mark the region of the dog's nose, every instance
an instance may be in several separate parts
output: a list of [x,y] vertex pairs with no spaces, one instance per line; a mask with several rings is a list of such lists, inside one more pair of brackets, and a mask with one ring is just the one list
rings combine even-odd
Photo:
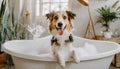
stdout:
[[63,24],[60,22],[58,23],[58,27],[62,27]]

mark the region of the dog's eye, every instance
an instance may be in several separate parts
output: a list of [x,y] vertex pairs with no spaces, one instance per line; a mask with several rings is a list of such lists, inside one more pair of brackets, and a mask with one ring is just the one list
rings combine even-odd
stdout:
[[65,16],[63,16],[63,19],[67,19],[67,17]]
[[58,17],[59,16],[54,16],[54,20],[55,18],[57,21]]

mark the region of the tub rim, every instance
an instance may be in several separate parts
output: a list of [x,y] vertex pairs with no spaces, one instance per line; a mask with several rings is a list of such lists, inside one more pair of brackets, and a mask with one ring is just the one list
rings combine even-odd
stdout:
[[[92,41],[99,42],[104,42],[111,43],[115,44],[118,48],[117,49],[106,52],[98,54],[96,54],[92,56],[86,57],[82,57],[80,58],[82,62],[83,61],[92,60],[104,58],[110,56],[114,55],[115,54],[120,52],[120,45],[114,42],[108,41],[94,40],[84,38],[76,36],[73,36],[80,39]],[[48,61],[46,62],[52,61],[56,61],[56,59],[52,58],[54,59],[48,58],[44,58],[36,55],[32,56],[34,55],[29,55],[21,53],[17,53],[10,50],[8,50],[7,51],[6,46],[4,46],[6,43],[14,41],[21,41],[19,40],[13,40],[5,42],[2,46],[2,50],[7,53],[13,56],[20,58],[32,60],[36,60],[39,61],[37,60],[42,61]],[[46,38],[51,36],[47,36],[45,37],[39,38],[41,39]],[[68,60],[66,61],[72,61],[72,59]],[[26,41],[26,40],[25,39],[25,41]]]

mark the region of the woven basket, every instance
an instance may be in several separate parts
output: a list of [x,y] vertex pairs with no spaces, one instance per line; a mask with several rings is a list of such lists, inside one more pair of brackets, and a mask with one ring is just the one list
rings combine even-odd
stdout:
[[116,54],[112,63],[115,67],[120,67],[120,53]]

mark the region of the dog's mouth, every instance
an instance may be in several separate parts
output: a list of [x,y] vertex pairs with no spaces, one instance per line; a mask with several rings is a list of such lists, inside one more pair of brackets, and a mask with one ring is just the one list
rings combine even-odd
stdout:
[[66,27],[66,24],[64,28],[60,27],[59,28],[55,26],[57,30],[59,35],[63,35],[64,31]]

